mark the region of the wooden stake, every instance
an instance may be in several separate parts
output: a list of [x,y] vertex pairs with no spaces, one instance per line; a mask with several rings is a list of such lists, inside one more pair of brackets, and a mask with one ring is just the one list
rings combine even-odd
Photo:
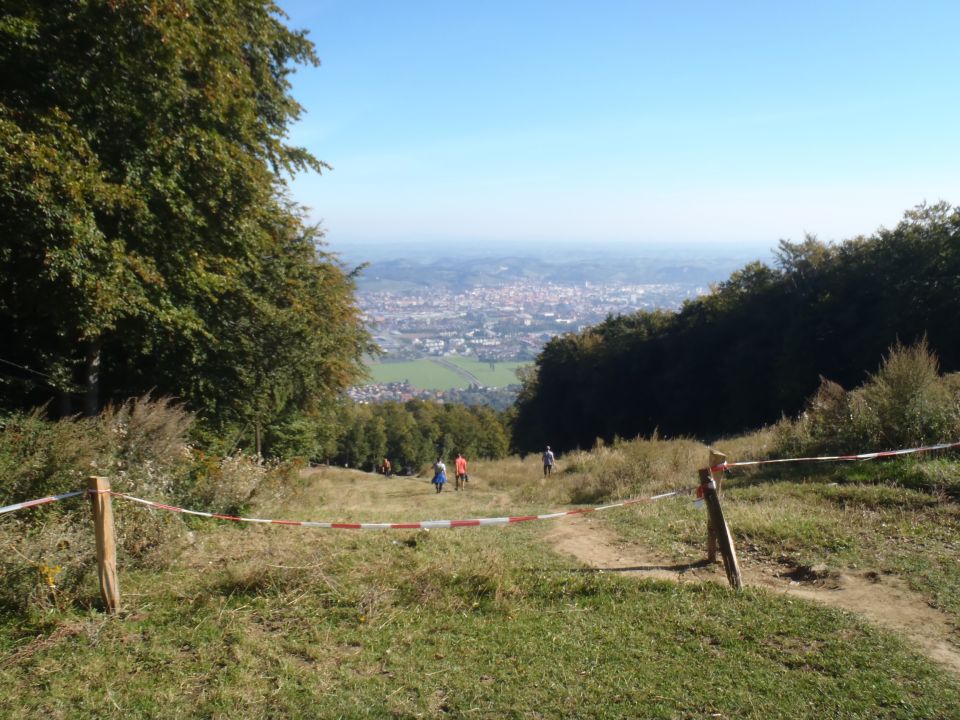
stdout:
[[[717,535],[712,521],[708,514],[707,535],[707,553],[708,561],[713,563],[717,562]],[[709,460],[708,469],[723,464],[726,460],[727,456],[711,449],[709,452]],[[714,473],[710,473],[710,478],[712,478],[716,484],[716,491],[718,496],[720,496],[722,489],[723,470]]]
[[[707,561],[712,564],[717,562],[717,550],[718,544],[716,531],[711,514],[708,509],[707,518]],[[700,489],[697,495],[703,499],[706,505],[706,488],[712,481],[709,473],[709,469],[702,469],[699,471],[700,481]]]
[[[709,454],[709,468],[713,468],[721,465],[726,462],[727,458],[726,454],[710,449]],[[710,474],[716,483],[716,487],[718,495],[722,495],[722,489],[723,471],[722,469]]]
[[739,590],[742,586],[741,575],[735,548],[731,534],[724,518],[716,488],[716,484],[710,476],[709,469],[700,470],[701,486],[703,493],[703,498],[707,506],[708,516],[708,533],[712,533],[711,537],[719,548],[728,580],[731,586]]
[[88,483],[91,499],[96,538],[96,550],[101,596],[108,614],[115,614],[119,611],[120,596],[116,570],[116,548],[109,478],[98,476],[89,476]]

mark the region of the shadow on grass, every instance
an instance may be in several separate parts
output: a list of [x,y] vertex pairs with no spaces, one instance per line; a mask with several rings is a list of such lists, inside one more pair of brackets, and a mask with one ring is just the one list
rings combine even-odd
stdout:
[[587,574],[602,573],[622,573],[652,571],[666,571],[680,573],[691,570],[709,567],[715,564],[706,559],[702,559],[695,562],[669,565],[640,565],[621,567],[606,567],[574,568],[566,571]]

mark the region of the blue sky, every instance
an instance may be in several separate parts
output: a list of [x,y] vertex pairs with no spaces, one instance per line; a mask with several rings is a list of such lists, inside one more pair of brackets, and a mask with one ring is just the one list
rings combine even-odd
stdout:
[[960,205],[960,43],[960,2],[622,2],[606,1],[422,2],[279,0],[292,28],[308,29],[322,64],[294,75],[294,94],[307,111],[289,137],[334,167],[329,173],[301,175],[291,185],[293,195],[324,226],[333,251],[364,242],[405,244],[414,240],[535,246],[547,243],[739,243],[770,248],[781,238],[800,240],[806,232],[834,241],[896,224],[905,210],[920,202],[944,199]]

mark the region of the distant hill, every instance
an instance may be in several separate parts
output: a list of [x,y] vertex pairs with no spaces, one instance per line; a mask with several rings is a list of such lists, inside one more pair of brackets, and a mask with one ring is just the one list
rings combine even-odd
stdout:
[[373,261],[358,276],[358,288],[362,290],[414,288],[432,286],[468,288],[478,286],[491,286],[525,279],[566,284],[594,283],[621,284],[672,284],[707,285],[723,278],[752,257],[745,250],[738,253],[680,258],[675,255],[639,257],[598,257],[590,258],[542,257],[534,255],[502,255],[486,257],[447,256],[428,260],[403,258]]

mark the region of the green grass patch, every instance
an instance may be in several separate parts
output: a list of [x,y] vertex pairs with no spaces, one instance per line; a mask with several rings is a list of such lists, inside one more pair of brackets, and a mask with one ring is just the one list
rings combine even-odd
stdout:
[[531,363],[517,362],[496,362],[492,364],[488,362],[484,362],[472,357],[449,357],[445,359],[462,368],[478,378],[485,387],[504,387],[519,384],[516,372],[518,368],[526,366]]
[[[422,358],[414,361],[385,361],[370,363],[368,367],[374,383],[384,383],[408,381],[416,388],[430,390],[446,390],[454,388],[466,389],[472,382],[468,378],[428,358]],[[516,369],[527,364],[518,362],[496,362],[491,370],[490,364],[473,358],[455,357],[446,357],[442,359],[453,364],[474,376],[481,385],[488,387],[503,387],[520,383],[515,374]]]
[[412,361],[403,361],[395,362],[389,361],[372,363],[368,366],[374,383],[407,382],[419,389],[430,390],[447,390],[453,388],[467,388],[470,384],[468,380],[455,372],[427,359],[420,359]]
[[[72,633],[50,644],[35,638],[36,627],[4,628],[6,648],[37,648],[0,672],[6,690],[0,708],[4,717],[236,717],[404,717],[481,714],[498,717],[700,717],[717,713],[731,717],[939,717],[960,703],[959,685],[893,639],[844,613],[751,591],[738,594],[716,585],[684,586],[578,571],[538,546],[536,527],[475,530],[400,535],[323,536],[296,550],[266,537],[282,529],[241,529],[206,545],[214,569],[156,575],[139,572],[124,575],[129,615],[115,621],[92,615],[70,619]],[[264,540],[261,558],[250,554]]]
[[[931,604],[947,612],[960,629],[960,565],[955,561],[960,543],[960,507],[950,498],[956,487],[957,464],[939,458],[933,461],[911,460],[851,465],[825,464],[786,471],[781,468],[738,473],[724,480],[723,508],[741,557],[806,566],[825,565],[833,572],[853,571],[900,576],[914,589],[923,593]],[[639,520],[627,514],[612,515],[608,520],[625,539],[635,539],[666,552],[691,560],[701,556],[704,540],[705,511],[696,509],[689,499],[638,510]]]
[[[552,552],[544,537],[554,526],[549,522],[447,531],[357,532],[208,522],[164,547],[164,562],[135,570],[119,559],[124,616],[112,619],[82,607],[0,619],[0,716],[14,718],[291,717],[568,717],[907,718],[952,717],[960,703],[958,678],[851,613],[752,589],[738,593],[714,583],[680,585],[590,571]],[[686,475],[697,454],[693,442],[644,444],[597,453],[595,467],[587,457],[560,458],[560,474],[542,482],[537,461],[474,462],[468,492],[434,494],[426,478],[386,479],[354,471],[323,470],[283,497],[254,508],[256,516],[286,519],[420,520],[541,512],[564,507],[581,483],[622,481],[625,493],[667,485]],[[896,508],[896,494],[873,497],[862,483],[842,489],[811,477],[804,484],[746,476],[727,482],[723,504],[744,555],[783,552],[812,559],[828,552],[833,563],[865,562],[901,533],[927,544],[956,532],[949,504],[927,505],[906,489],[904,508]],[[687,497],[592,516],[627,538],[641,538],[677,557],[701,558],[705,517]],[[941,567],[927,585],[955,598]],[[924,555],[932,568],[941,556],[909,551],[905,543],[902,567]],[[90,578],[87,605],[97,606],[95,581]],[[629,467],[643,466],[644,474],[628,479]],[[669,477],[648,477],[659,466]],[[120,520],[130,509],[118,500]]]

